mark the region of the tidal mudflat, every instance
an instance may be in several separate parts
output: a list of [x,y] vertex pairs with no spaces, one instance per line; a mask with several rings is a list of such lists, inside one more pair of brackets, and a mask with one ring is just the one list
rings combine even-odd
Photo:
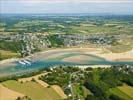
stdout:
[[[42,52],[37,53],[25,58],[18,59],[12,60],[8,60],[2,63],[1,62],[0,72],[0,76],[12,75],[15,74],[20,75],[26,73],[28,73],[32,71],[36,71],[47,67],[50,67],[58,65],[71,65],[75,66],[80,65],[78,66],[95,65],[107,65],[124,64],[128,64],[133,65],[133,60],[132,62],[133,56],[131,52],[119,53],[103,53],[101,49],[91,48],[73,48],[71,49],[58,49],[50,50]],[[124,58],[125,55],[125,61],[123,60]],[[130,59],[129,61],[127,60]],[[120,60],[117,60],[118,59]]]

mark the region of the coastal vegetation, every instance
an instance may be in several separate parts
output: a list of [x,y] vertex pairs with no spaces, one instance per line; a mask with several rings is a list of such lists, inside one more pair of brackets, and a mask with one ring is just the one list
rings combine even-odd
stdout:
[[[76,99],[80,98],[88,100],[129,100],[133,99],[132,95],[132,91],[133,87],[132,88],[133,82],[132,77],[133,74],[131,70],[133,68],[129,68],[122,66],[114,66],[116,67],[106,68],[107,69],[101,68],[91,69],[82,71],[78,68],[73,68],[75,69],[68,67],[69,68],[65,67],[55,68],[52,73],[50,73],[45,76],[40,77],[40,79],[52,85],[55,84],[60,85],[63,89],[64,91],[67,95],[72,94]],[[86,97],[85,95],[86,93],[83,92],[85,87],[87,90],[88,88],[87,95]],[[72,86],[74,94],[73,94],[71,88],[68,86]],[[115,98],[120,98],[118,99],[113,99]],[[72,77],[72,80],[69,78]],[[76,74],[73,74],[74,73]],[[88,92],[89,91],[91,92]],[[91,98],[93,99],[90,99]]]
[[0,60],[12,58],[18,57],[22,56],[18,53],[17,53],[9,51],[0,50]]
[[[103,70],[99,70],[99,69],[93,71],[93,73],[86,74],[86,78],[84,79],[86,79],[85,84],[86,88],[90,89],[93,92],[94,96],[101,100],[109,100],[107,99],[112,98],[112,94],[117,96],[122,99],[129,100],[128,98],[132,99],[132,97],[130,96],[128,97],[124,96],[125,98],[123,98],[119,95],[124,95],[123,91],[118,89],[121,87],[123,87],[127,88],[122,84],[124,83],[129,84],[127,85],[132,86],[132,83],[133,81],[131,77],[132,77],[133,73],[129,71],[127,71],[128,67],[127,69],[123,67],[118,67],[117,65],[117,68],[112,67],[108,69],[108,68]],[[127,79],[125,78],[128,77]],[[121,94],[116,94],[119,93]],[[127,81],[128,79],[128,83]],[[127,91],[126,92],[127,94]],[[89,100],[89,97],[88,98]]]
[[[123,65],[119,66],[115,66],[104,68],[82,68],[70,66],[57,66],[53,68],[49,68],[45,69],[45,73],[48,72],[46,75],[42,75],[39,73],[44,73],[44,71],[42,71],[17,77],[15,76],[11,78],[2,82],[0,83],[4,86],[12,90],[17,91],[24,94],[30,98],[34,100],[36,98],[43,98],[43,96],[47,95],[48,98],[56,98],[54,97],[60,98],[58,94],[53,91],[55,90],[51,89],[53,84],[54,85],[57,85],[61,87],[68,98],[68,100],[71,100],[72,98],[76,99],[87,100],[131,100],[133,99],[132,95],[133,85],[133,81],[132,77],[133,77],[132,67],[130,65],[130,67],[126,65]],[[37,80],[33,77],[33,79],[23,83],[22,78],[35,76],[35,75],[39,75],[37,79],[50,85],[44,89],[40,86]],[[52,91],[53,95],[49,97],[49,95]],[[42,96],[40,96],[40,93],[41,92],[41,94],[45,94]],[[36,91],[34,91],[33,90],[34,87]],[[40,92],[37,92],[37,91],[41,91]],[[47,93],[49,93],[48,96]],[[27,90],[28,88],[28,92]]]
[[44,68],[36,71],[32,71],[28,73],[24,73],[20,75],[13,75],[2,77],[0,77],[0,82],[6,81],[9,80],[18,80],[20,78],[24,78],[33,76],[44,72],[47,71],[49,72],[51,70],[48,68]]

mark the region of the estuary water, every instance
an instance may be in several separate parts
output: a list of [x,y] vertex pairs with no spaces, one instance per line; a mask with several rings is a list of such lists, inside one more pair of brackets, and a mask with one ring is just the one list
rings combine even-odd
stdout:
[[[85,66],[89,65],[88,66],[92,65],[93,68],[93,65],[102,65],[100,66],[105,65],[121,65],[125,64],[129,65],[133,65],[133,60],[132,62],[120,61],[122,62],[118,61],[120,62],[116,61],[108,61],[104,59],[97,56],[96,56],[89,54],[75,54],[76,57],[78,55],[84,55],[90,58],[91,56],[91,60],[89,59],[87,59],[85,63],[83,63],[77,62],[79,63],[71,62],[66,62],[61,59],[64,59],[66,57],[70,57],[70,55],[70,54],[69,54],[56,58],[47,60],[42,59],[38,59],[35,61],[21,61],[21,63],[17,62],[12,62],[14,63],[13,65],[9,65],[5,67],[4,65],[4,67],[0,67],[0,77],[2,77],[12,75],[22,75],[26,73],[37,71],[42,69],[51,67],[63,65],[68,66]],[[73,56],[75,55],[73,54],[71,54],[71,55]],[[26,63],[23,63],[24,62]]]

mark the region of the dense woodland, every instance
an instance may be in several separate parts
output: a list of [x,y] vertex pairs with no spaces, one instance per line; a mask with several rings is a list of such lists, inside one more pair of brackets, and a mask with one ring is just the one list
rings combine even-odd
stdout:
[[114,88],[118,86],[122,86],[125,83],[131,86],[133,86],[133,81],[132,76],[133,78],[133,71],[132,73],[130,68],[119,67],[115,66],[113,67],[108,69],[100,70],[102,69],[97,69],[95,70],[91,73],[86,74],[85,81],[84,85],[90,90],[93,92],[94,96],[92,96],[88,95],[86,99],[87,100],[91,100],[90,98],[91,96],[92,100],[110,100],[108,99],[113,100],[123,100],[122,98],[118,97],[115,95],[109,93],[109,89],[112,88]]

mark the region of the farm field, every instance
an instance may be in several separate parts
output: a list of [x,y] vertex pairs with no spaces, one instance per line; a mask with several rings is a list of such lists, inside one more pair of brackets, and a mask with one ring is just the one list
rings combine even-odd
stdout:
[[[12,90],[5,87],[1,84],[0,85],[0,100],[14,100],[18,98],[16,97],[24,97],[24,95],[15,91]],[[5,96],[5,94],[7,95],[9,96]]]
[[118,87],[120,90],[128,95],[133,98],[133,87],[129,86],[125,84],[122,86]]
[[123,86],[118,86],[120,87],[110,89],[110,92],[124,99],[125,100],[133,100],[133,87],[129,86],[124,84]]
[[53,88],[49,87],[44,88],[44,87],[39,84],[35,82],[29,82],[21,83],[17,81],[11,80],[4,82],[1,84],[8,88],[12,90],[16,91],[23,94],[27,96],[33,100],[50,100],[57,99],[61,99],[61,96],[56,92],[55,91]]

